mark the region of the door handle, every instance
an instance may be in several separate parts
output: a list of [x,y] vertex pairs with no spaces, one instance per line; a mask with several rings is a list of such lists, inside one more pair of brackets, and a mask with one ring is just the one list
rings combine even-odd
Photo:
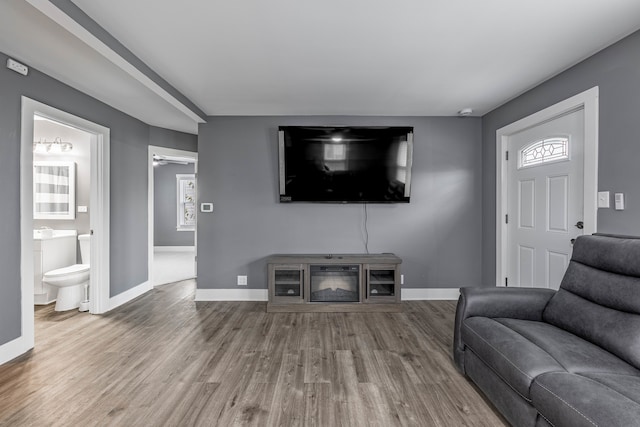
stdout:
[[571,245],[573,245],[575,243],[576,239],[574,238],[573,237],[570,241]]
[[584,224],[583,221],[578,221],[575,225],[578,229],[582,229],[584,228]]

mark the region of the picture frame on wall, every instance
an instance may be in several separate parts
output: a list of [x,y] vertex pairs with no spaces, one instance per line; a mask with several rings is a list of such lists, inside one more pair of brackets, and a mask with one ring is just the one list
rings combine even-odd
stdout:
[[76,190],[75,186],[76,182],[76,167],[75,162],[57,161],[33,161],[33,219],[48,219],[71,220],[75,219]]

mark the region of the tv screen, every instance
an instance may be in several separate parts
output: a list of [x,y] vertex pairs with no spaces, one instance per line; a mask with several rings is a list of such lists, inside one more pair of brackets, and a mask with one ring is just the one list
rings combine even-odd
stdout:
[[406,203],[410,201],[410,189],[413,140],[413,127],[324,127],[280,126],[279,131],[279,172],[280,202],[372,203]]

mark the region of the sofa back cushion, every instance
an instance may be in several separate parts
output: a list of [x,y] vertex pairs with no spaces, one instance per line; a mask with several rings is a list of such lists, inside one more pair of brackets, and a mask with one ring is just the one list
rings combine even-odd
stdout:
[[574,245],[572,258],[559,290],[551,299],[543,313],[543,320],[583,338],[609,351],[636,367],[640,369],[640,239],[598,235],[578,237]]

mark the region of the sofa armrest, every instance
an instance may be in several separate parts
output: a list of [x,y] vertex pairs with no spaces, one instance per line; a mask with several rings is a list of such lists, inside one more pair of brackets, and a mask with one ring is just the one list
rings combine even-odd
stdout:
[[463,321],[467,318],[477,316],[493,318],[511,318],[527,320],[541,321],[543,311],[549,301],[556,291],[542,288],[461,288],[455,317],[453,351],[454,361],[459,370],[464,373],[464,363],[463,359],[464,347],[461,337],[461,329]]

